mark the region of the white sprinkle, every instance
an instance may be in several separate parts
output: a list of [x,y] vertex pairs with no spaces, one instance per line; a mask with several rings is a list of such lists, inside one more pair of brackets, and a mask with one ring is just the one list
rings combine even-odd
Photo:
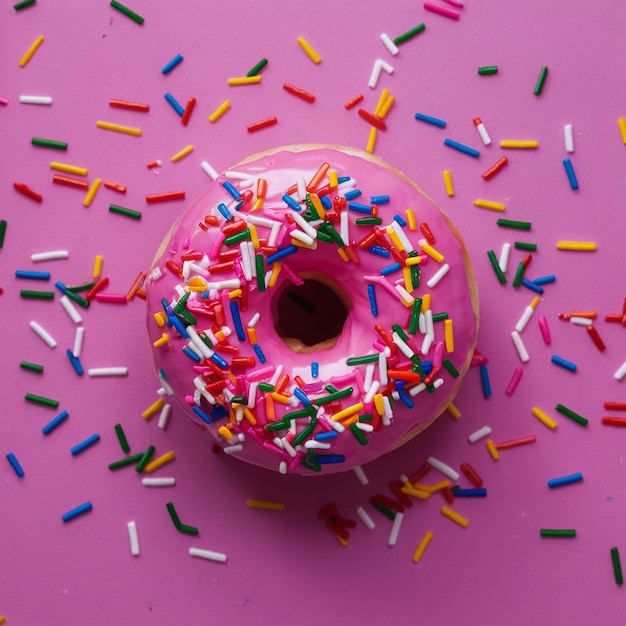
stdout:
[[393,547],[396,544],[398,536],[403,519],[404,514],[401,512],[396,512],[392,525],[389,536],[388,541],[388,545]]
[[431,347],[433,343],[433,336],[429,334],[425,334],[422,343],[420,350],[423,356],[427,356]]
[[504,243],[502,247],[498,263],[502,272],[505,273],[507,272],[509,259],[510,258],[511,244],[509,243]]
[[387,356],[385,351],[379,353],[378,362],[379,376],[380,384],[384,386],[388,385],[387,364]]
[[366,366],[366,370],[365,377],[363,383],[364,390],[367,392],[370,388],[372,384],[373,380],[374,372],[376,368],[376,363],[368,363]]
[[306,199],[307,192],[305,179],[303,177],[299,177],[296,181],[298,200],[300,202],[304,202]]
[[424,315],[425,317],[425,329],[426,335],[430,336],[434,342],[435,337],[433,315],[432,309],[428,309]]
[[427,282],[427,287],[432,288],[438,284],[445,275],[446,275],[450,268],[449,264],[445,263],[441,267]]
[[67,296],[64,295],[60,297],[60,302],[63,308],[74,323],[78,324],[82,322],[82,318],[79,312]]
[[414,248],[408,237],[403,229],[397,221],[393,220],[390,225],[402,243],[407,253],[414,251]]
[[303,231],[310,237],[315,240],[317,236],[317,231],[300,215],[296,212],[292,212],[291,214],[294,220],[299,227]]
[[256,226],[259,226],[267,228],[271,228],[277,221],[273,220],[267,218],[252,214],[244,214],[243,216],[246,221]]
[[[398,294],[403,303],[406,303],[410,305],[416,300],[402,285],[398,284],[399,285],[395,285],[395,290]],[[382,280],[381,283],[382,285]]]
[[364,507],[359,506],[356,510],[357,514],[363,523],[369,530],[373,530],[375,527],[375,523],[369,515],[363,508]]
[[158,423],[158,427],[161,429],[165,429],[168,423],[171,412],[171,404],[164,404],[160,412]]
[[255,255],[254,245],[252,241],[243,242],[247,248],[247,252],[250,263],[252,275],[253,278],[256,278],[257,274]]
[[293,459],[297,455],[297,451],[296,450],[287,439],[285,436],[284,438],[280,439],[282,447]]
[[284,369],[284,365],[283,364],[279,364],[276,368],[272,377],[269,382],[270,385],[276,386],[278,380],[282,375]]
[[515,331],[519,333],[523,331],[534,312],[533,307],[527,306],[524,312],[515,327]]
[[391,75],[393,72],[393,67],[381,59],[377,59],[374,64],[370,78],[368,82],[368,86],[372,89],[376,87],[382,70],[384,70]]
[[493,431],[489,426],[484,426],[468,436],[469,442],[473,443],[488,435]]
[[436,469],[449,478],[453,481],[457,481],[460,476],[453,468],[432,456],[428,457],[427,461],[432,467]]
[[284,475],[287,473],[288,467],[287,463],[285,461],[281,461],[279,464],[279,473],[283,475]]
[[[373,397],[379,391],[381,384],[379,381],[373,381],[367,391],[363,401],[366,404],[373,401]],[[375,365],[374,363],[370,365]]]
[[190,555],[214,561],[221,562],[226,562],[227,558],[225,554],[203,549],[202,549],[192,547],[188,550]]
[[248,248],[245,241],[240,244],[240,254],[244,276],[247,282],[252,281],[252,268],[251,261],[249,257]]
[[174,477],[146,477],[142,479],[142,484],[147,487],[154,487],[173,486],[177,483]]
[[615,372],[614,377],[617,380],[622,380],[626,374],[626,362],[624,362],[620,368]]
[[521,337],[517,331],[513,331],[511,334],[512,339],[521,361],[524,363],[525,362],[529,361],[530,357],[525,347]]
[[296,239],[308,245],[313,245],[316,241],[307,234],[295,228],[289,233],[291,237]]
[[85,330],[85,328],[81,326],[76,329],[75,337],[74,342],[72,353],[74,357],[79,358],[81,354]]
[[482,122],[478,124],[477,123],[476,127],[480,137],[484,145],[487,146],[491,144],[491,139],[487,130],[483,123]]
[[260,319],[260,313],[258,312],[253,315],[253,316],[247,324],[247,328],[252,328],[257,324]]
[[573,129],[571,124],[566,124],[564,127],[564,132],[565,148],[568,153],[574,153],[574,146]]
[[247,180],[252,177],[248,174],[242,172],[238,172],[233,170],[227,170],[224,174],[225,177],[232,180]]
[[410,389],[409,390],[409,395],[413,397],[420,393],[426,389],[426,384],[424,383],[420,383]]
[[41,325],[34,321],[31,321],[29,324],[32,330],[51,348],[55,348],[57,344],[55,340]]
[[272,247],[276,245],[282,224],[280,222],[276,222],[272,225],[268,239],[268,246]]
[[355,425],[356,428],[364,432],[369,433],[373,432],[374,428],[372,425],[364,422],[356,422]]
[[307,440],[304,444],[305,449],[323,449],[327,450],[332,447],[330,443],[313,440]]
[[69,251],[65,250],[57,250],[45,252],[35,253],[31,255],[31,262],[37,262],[61,259],[65,259],[69,257]]
[[362,485],[367,485],[369,481],[364,471],[361,466],[356,466],[352,469],[355,475]]
[[207,289],[215,289],[219,291],[226,289],[237,289],[241,287],[241,281],[237,278],[233,279],[229,279],[218,282],[207,282]]
[[424,313],[419,312],[418,325],[418,329],[420,333],[425,334],[426,334],[426,326],[425,317]]
[[20,103],[24,104],[45,105],[51,105],[53,101],[52,97],[46,96],[21,95],[19,98]]
[[340,234],[341,238],[346,245],[350,243],[349,224],[349,216],[348,211],[343,210],[340,214]]
[[139,542],[136,524],[133,520],[127,524],[130,543],[130,548],[132,556],[138,556],[140,553]]
[[239,452],[243,450],[243,447],[240,443],[236,445],[225,447],[223,449],[224,453],[229,454],[231,454]]
[[[200,352],[199,356],[205,358],[209,358],[212,356],[213,352],[202,340],[193,326],[190,325],[186,327],[186,330],[194,347],[197,348],[197,352]],[[214,343],[218,343],[215,340]]]
[[[331,419],[329,419],[325,421],[329,425],[336,431],[339,433],[343,433],[345,431],[345,427],[338,421],[335,421]],[[295,420],[291,420],[292,424],[295,423]]]
[[395,330],[392,335],[392,339],[393,341],[399,349],[406,357],[410,359],[414,356],[414,352],[411,348],[399,335]]
[[582,317],[574,316],[570,318],[569,322],[576,325],[585,326],[590,326],[593,324],[593,320],[588,318]]
[[399,51],[398,47],[396,46],[388,35],[384,33],[380,34],[380,38],[383,44],[387,49],[393,56],[398,55]]
[[91,368],[87,370],[88,375],[93,377],[116,376],[127,376],[128,372],[128,367],[102,367],[100,368]]
[[390,401],[388,396],[384,395],[383,397],[383,401],[384,409],[383,414],[381,417],[384,426],[390,425],[391,421],[393,418],[393,412]]

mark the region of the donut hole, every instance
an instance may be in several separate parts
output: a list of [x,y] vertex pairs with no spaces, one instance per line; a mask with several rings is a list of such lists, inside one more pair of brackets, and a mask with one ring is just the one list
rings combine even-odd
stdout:
[[317,272],[303,272],[298,275],[304,282],[299,286],[290,281],[286,281],[273,302],[274,328],[281,340],[293,351],[299,353],[309,353],[332,348],[336,343],[341,335],[352,304],[349,298],[337,283],[327,276]]

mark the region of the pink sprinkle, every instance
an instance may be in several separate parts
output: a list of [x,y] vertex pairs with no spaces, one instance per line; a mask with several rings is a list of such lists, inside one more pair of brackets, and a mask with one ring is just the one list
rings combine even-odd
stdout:
[[457,0],[444,0],[446,3],[456,7],[462,9],[464,8],[464,4],[461,2]]
[[0,104],[5,105],[9,104],[8,103],[8,98],[4,96],[0,96]]
[[425,9],[443,16],[449,18],[458,20],[460,16],[459,12],[449,8],[436,4],[432,2],[425,2],[424,7]]
[[508,386],[505,391],[508,396],[512,395],[517,387],[522,377],[523,373],[523,368],[517,367],[514,372]]
[[254,382],[261,381],[266,378],[270,378],[274,374],[275,370],[275,366],[267,366],[258,370],[249,372],[247,376],[249,382]]
[[99,292],[95,294],[95,301],[116,304],[127,304],[127,299],[126,294],[116,294]]
[[551,337],[548,325],[547,320],[545,316],[541,316],[538,321],[538,322],[544,342],[549,346],[551,342]]

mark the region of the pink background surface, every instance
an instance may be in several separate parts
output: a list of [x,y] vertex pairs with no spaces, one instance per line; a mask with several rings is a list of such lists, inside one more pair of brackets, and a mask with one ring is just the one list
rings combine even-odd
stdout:
[[[624,148],[616,119],[626,115],[624,13],[622,2],[468,2],[458,22],[425,12],[420,3],[297,2],[213,4],[134,0],[130,7],[146,18],[141,27],[102,2],[40,3],[16,14],[10,1],[0,6],[0,91],[10,102],[0,106],[2,218],[9,223],[0,258],[0,302],[3,318],[0,453],[14,452],[27,473],[21,479],[0,459],[2,505],[0,509],[0,612],[10,624],[138,624],[379,622],[452,624],[615,623],[623,613],[624,589],[614,583],[609,550],[617,545],[626,557],[623,432],[600,425],[605,400],[626,400],[625,385],[612,377],[626,358],[626,328],[602,321],[606,313],[621,312],[626,274],[623,258]],[[163,234],[186,203],[146,205],[145,194],[185,189],[189,201],[210,182],[198,165],[204,159],[220,170],[257,151],[288,143],[327,142],[365,147],[369,126],[342,103],[362,91],[365,109],[373,110],[383,86],[398,98],[374,151],[418,182],[446,211],[463,234],[474,261],[481,297],[480,350],[489,358],[493,397],[484,399],[477,369],[471,370],[456,403],[463,415],[457,422],[447,414],[416,441],[364,468],[371,483],[362,487],[353,474],[305,479],[263,471],[211,453],[209,444],[176,412],[165,432],[139,416],[155,399],[156,385],[144,328],[145,309],[140,299],[123,306],[94,303],[84,314],[84,367],[127,365],[130,375],[122,379],[77,378],[64,353],[73,343],[75,327],[57,302],[22,300],[19,291],[88,281],[96,254],[102,254],[111,292],[126,292],[139,271],[146,269]],[[431,454],[456,467],[469,461],[485,479],[487,499],[456,501],[453,508],[471,521],[466,530],[441,517],[439,496],[407,510],[396,547],[386,546],[390,523],[367,503],[401,473],[413,473]],[[534,294],[511,286],[512,272],[524,254],[513,250],[508,286],[498,284],[485,252],[517,240],[538,242],[528,275],[557,274],[536,311],[550,322],[553,346],[543,344],[535,317],[522,335],[532,358],[513,397],[503,392],[518,361],[509,334]],[[177,478],[175,488],[147,489],[132,468],[110,473],[107,464],[123,457],[112,426],[122,423],[134,453],[154,444],[159,454],[174,449],[177,461],[156,473]],[[90,209],[82,207],[83,192],[51,184],[51,160],[90,167],[89,175],[128,184],[125,197],[102,187]],[[378,525],[372,532],[359,523],[344,549],[316,518],[316,510],[332,501],[346,518],[356,519],[355,507],[364,505]],[[487,423],[496,441],[536,433],[536,444],[504,452],[495,464],[481,443],[469,444],[466,436]],[[558,311],[598,310],[597,327],[608,348],[600,354],[583,329],[557,319]],[[539,139],[539,150],[508,152],[509,166],[488,183],[480,175],[502,155],[499,139]],[[499,229],[496,214],[471,205],[479,197],[508,204],[504,217],[533,221],[531,234]],[[563,124],[573,123],[579,192],[570,190],[563,168]],[[422,21],[428,28],[392,57],[379,41],[381,31],[394,37]],[[245,74],[262,56],[270,59],[259,86],[227,87],[226,78]],[[193,95],[199,102],[186,129],[162,97],[168,90],[183,104]],[[141,139],[108,132],[94,126],[97,119],[144,128]],[[557,252],[559,239],[598,241],[596,253]],[[172,500],[183,522],[200,528],[196,538],[175,531],[164,504]],[[110,97],[151,103],[149,115],[110,109]],[[13,277],[16,269],[50,270],[53,279],[46,287]],[[190,545],[227,553],[229,562],[222,565],[189,557]],[[377,57],[395,67],[372,91],[366,84]],[[69,259],[34,265],[31,253],[62,248],[70,250]],[[582,471],[584,482],[552,492],[547,479]],[[60,343],[52,351],[27,327],[31,318],[41,323]],[[284,501],[283,512],[249,510],[247,497]],[[442,146],[445,136],[481,149],[479,160]],[[574,540],[540,539],[542,527],[577,528]],[[312,106],[283,91],[285,81],[313,92],[318,98]],[[67,153],[31,146],[33,136],[68,141]],[[590,419],[585,429],[554,412],[560,402]],[[131,557],[125,524],[136,520],[142,555]],[[45,197],[40,205],[13,191],[13,181],[25,182]],[[65,525],[60,515],[88,499],[92,512]],[[110,202],[144,212],[139,222],[108,213]],[[41,33],[46,41],[26,68],[17,67],[24,52]],[[68,449],[96,431],[102,440],[77,458]],[[427,529],[435,536],[420,565],[410,558]],[[25,392],[59,399],[58,411],[25,402]],[[18,104],[20,94],[53,96],[50,108]],[[63,408],[70,419],[46,438],[40,429]],[[495,143],[483,148],[471,121],[481,116]],[[314,66],[295,41],[305,36],[324,59]],[[245,125],[273,114],[278,125],[251,135]],[[413,120],[416,111],[446,119],[445,131]],[[215,125],[205,118],[227,97],[233,108]],[[536,405],[559,421],[553,432],[530,414]],[[553,353],[578,363],[574,375],[549,363]],[[451,169],[457,196],[448,199],[441,182],[443,169]],[[159,69],[178,52],[186,59],[167,77]],[[541,66],[550,67],[542,96],[532,92]],[[45,364],[43,376],[19,369],[21,360]],[[190,143],[193,154],[175,165],[168,158]],[[497,76],[477,76],[477,66],[499,64]],[[158,171],[145,168],[155,158],[165,163]]]

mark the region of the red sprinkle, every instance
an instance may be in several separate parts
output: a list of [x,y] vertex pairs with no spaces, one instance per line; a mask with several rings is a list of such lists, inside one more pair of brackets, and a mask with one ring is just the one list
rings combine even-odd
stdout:
[[172,200],[180,200],[185,199],[185,190],[178,190],[180,191],[175,191],[156,194],[147,194],[146,199],[147,203],[151,204],[169,201]]
[[429,463],[425,463],[422,467],[409,478],[409,482],[413,484],[420,482],[431,470],[432,468]]
[[481,488],[484,483],[482,479],[475,470],[469,463],[463,463],[460,467],[461,471],[476,488]]
[[248,125],[247,128],[248,132],[255,132],[262,129],[277,124],[277,117],[273,116]]
[[65,186],[72,187],[79,189],[87,190],[89,187],[89,183],[85,180],[61,175],[57,174],[53,174],[53,183],[58,184]]
[[501,170],[508,162],[508,158],[505,156],[501,157],[496,163],[482,174],[483,179],[488,180]]
[[306,101],[311,103],[315,101],[315,96],[312,94],[302,89],[288,83],[284,83],[283,88],[288,92]]
[[150,109],[149,104],[135,102],[116,99],[111,99],[109,103],[111,107],[124,109],[136,111],[141,112],[149,112]]
[[13,187],[19,192],[37,202],[42,202],[42,196],[31,189],[24,183],[18,182],[14,182]]
[[519,446],[536,442],[536,435],[529,435],[527,436],[521,437],[504,441],[498,443],[494,443],[495,449],[500,450],[507,449]]
[[344,104],[344,107],[348,110],[349,110],[355,106],[364,99],[364,98],[363,94],[359,93]]
[[586,330],[596,346],[600,351],[604,351],[606,347],[599,335],[598,332],[593,325],[591,325],[586,327]]
[[606,410],[617,410],[619,411],[626,410],[626,402],[607,401],[603,403],[603,405]]
[[122,193],[126,193],[127,189],[128,188],[124,185],[110,181],[104,181],[103,183],[106,188]]
[[612,417],[602,417],[602,424],[605,425],[620,427],[626,427],[626,418]]
[[422,233],[427,240],[429,244],[435,244],[436,240],[429,227],[427,223],[423,222],[419,224],[419,226]]
[[181,117],[181,122],[183,126],[187,126],[188,122],[196,104],[196,99],[192,97],[188,101]]
[[104,289],[108,285],[109,281],[108,277],[104,277],[99,280],[96,283],[91,289],[89,289],[85,295],[86,300],[91,301],[96,295],[98,293]]
[[370,124],[374,126],[380,130],[386,130],[387,127],[384,121],[378,116],[369,112],[363,108],[359,108],[358,113],[360,117],[361,117]]
[[330,168],[330,163],[324,162],[318,169],[309,182],[306,186],[306,190],[311,193],[316,191],[326,174]]

